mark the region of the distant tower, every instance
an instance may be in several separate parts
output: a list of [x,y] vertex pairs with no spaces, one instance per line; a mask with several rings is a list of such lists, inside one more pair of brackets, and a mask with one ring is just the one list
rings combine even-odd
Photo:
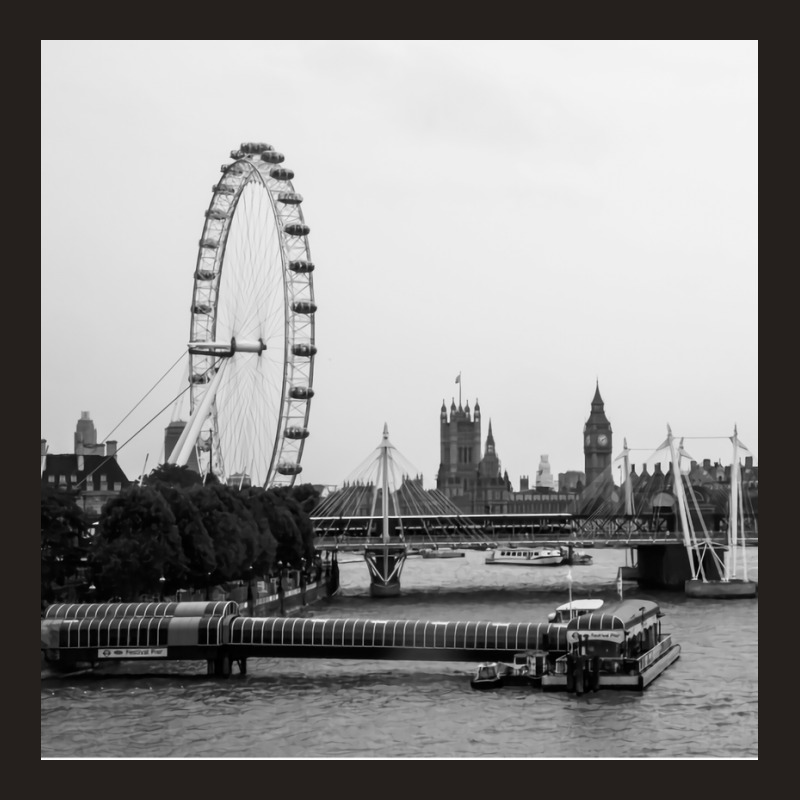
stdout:
[[479,464],[479,472],[482,478],[487,478],[494,479],[500,476],[500,461],[496,451],[495,441],[493,436],[491,420],[490,419],[486,442],[485,453]]
[[473,416],[467,402],[464,408],[456,406],[453,398],[449,416],[444,400],[440,412],[440,464],[437,476],[437,489],[449,498],[468,493],[474,485],[481,456],[481,414],[479,402],[476,398]]
[[478,466],[478,478],[471,513],[506,513],[511,492],[511,487],[507,472],[501,473],[501,463],[497,453],[490,419],[484,454]]
[[598,488],[607,481],[598,480],[605,475],[609,486],[613,484],[611,472],[612,458],[612,429],[604,411],[604,403],[600,394],[598,381],[595,394],[591,404],[591,413],[584,427],[585,483],[587,490],[594,485]]
[[537,489],[554,489],[554,482],[549,463],[549,455],[541,455],[539,464],[536,475],[536,480],[535,485]]
[[105,455],[105,448],[102,443],[98,445],[96,429],[88,411],[82,411],[81,416],[76,426],[76,430],[74,436],[74,453],[77,455]]
[[[187,423],[181,420],[174,420],[165,428],[164,451],[164,463],[169,458],[183,431]],[[196,451],[192,451],[186,465],[191,470],[199,474],[200,472]]]

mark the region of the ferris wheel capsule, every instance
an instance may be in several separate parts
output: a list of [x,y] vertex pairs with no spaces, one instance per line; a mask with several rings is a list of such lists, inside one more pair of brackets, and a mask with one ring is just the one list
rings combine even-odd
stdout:
[[302,223],[293,222],[283,226],[286,233],[293,236],[307,236],[310,232],[310,227]]

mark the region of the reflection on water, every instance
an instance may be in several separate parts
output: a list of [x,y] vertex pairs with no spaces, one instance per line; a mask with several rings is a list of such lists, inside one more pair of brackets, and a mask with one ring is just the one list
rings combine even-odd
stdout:
[[[677,593],[645,593],[630,585],[625,595],[658,600],[666,614],[664,626],[682,646],[682,657],[644,692],[603,692],[580,696],[511,687],[485,692],[473,692],[468,684],[474,665],[466,663],[287,659],[250,660],[247,674],[224,679],[206,677],[204,662],[118,664],[79,676],[41,680],[41,752],[43,757],[342,758],[491,758],[758,757],[758,600],[694,600]],[[403,573],[403,596],[378,600],[369,597],[366,566],[357,562],[341,566],[342,595],[313,609],[317,617],[345,616],[452,620],[539,621],[568,596],[567,567],[504,567],[483,565],[484,553],[470,551],[464,559],[410,559]],[[572,567],[573,596],[614,599],[616,567],[625,561],[621,550],[595,549],[593,565]],[[757,574],[757,549],[747,550],[752,574]]]

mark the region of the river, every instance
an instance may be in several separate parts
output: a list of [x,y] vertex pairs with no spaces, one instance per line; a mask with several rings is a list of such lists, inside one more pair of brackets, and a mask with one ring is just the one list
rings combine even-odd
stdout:
[[[543,758],[714,758],[753,759],[758,757],[758,600],[692,600],[677,592],[646,592],[626,583],[624,596],[657,600],[665,613],[663,626],[681,646],[681,657],[642,693],[605,691],[579,696],[516,686],[478,693],[468,685],[474,663],[275,659],[250,660],[247,674],[224,679],[205,676],[205,662],[119,664],[81,675],[41,679],[41,758],[354,758]],[[317,618],[350,616],[389,619],[544,621],[552,608],[568,599],[568,567],[486,566],[483,552],[471,551],[462,559],[409,559],[402,574],[403,593],[399,598],[371,599],[366,565],[354,556],[342,557],[340,595],[312,608]],[[573,597],[616,598],[616,567],[625,563],[624,550],[595,548],[593,564],[571,567]],[[758,578],[758,548],[747,548],[749,576]]]

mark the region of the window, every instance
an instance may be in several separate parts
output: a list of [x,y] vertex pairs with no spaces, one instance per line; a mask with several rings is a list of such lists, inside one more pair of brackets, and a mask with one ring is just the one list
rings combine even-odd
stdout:
[[49,475],[48,476],[48,482],[50,485],[54,485],[56,476],[51,474]]

